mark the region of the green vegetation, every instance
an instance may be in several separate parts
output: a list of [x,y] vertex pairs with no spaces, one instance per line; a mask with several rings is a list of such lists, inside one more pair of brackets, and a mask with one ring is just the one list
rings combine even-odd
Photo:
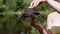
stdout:
[[[17,19],[18,15],[22,14],[27,7],[28,9],[28,7],[30,4],[31,0],[0,0],[0,34],[21,34],[21,32],[25,32],[27,34],[26,31],[27,29],[28,31],[30,22],[29,18],[24,20],[23,21],[22,19],[23,23],[17,21]],[[47,15],[52,12],[53,9],[51,8],[50,7],[47,3],[45,3],[41,5],[36,7],[36,9],[40,11],[40,12],[44,18],[44,23],[42,23],[38,20],[40,19],[36,19],[36,23],[37,22],[43,26],[43,28],[46,28],[46,25]],[[39,34],[37,30],[36,29],[32,27],[31,32],[29,33],[34,34]]]

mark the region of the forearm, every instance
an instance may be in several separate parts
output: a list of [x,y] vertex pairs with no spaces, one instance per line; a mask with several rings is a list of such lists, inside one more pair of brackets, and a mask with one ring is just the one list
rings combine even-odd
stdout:
[[47,0],[48,4],[50,5],[55,9],[60,12],[60,3],[54,0]]

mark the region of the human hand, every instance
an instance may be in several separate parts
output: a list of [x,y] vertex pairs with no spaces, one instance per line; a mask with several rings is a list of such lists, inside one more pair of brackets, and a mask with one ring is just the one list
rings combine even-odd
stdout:
[[59,1],[60,3],[60,0],[58,0]]
[[33,8],[42,3],[46,2],[46,0],[33,0],[30,5],[29,8]]

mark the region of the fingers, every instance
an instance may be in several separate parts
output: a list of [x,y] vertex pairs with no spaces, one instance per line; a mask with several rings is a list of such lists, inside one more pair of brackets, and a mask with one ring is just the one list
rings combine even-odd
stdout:
[[35,0],[33,1],[32,1],[29,7],[29,8],[33,8],[37,6],[39,3],[39,1]]
[[46,0],[33,0],[30,5],[29,8],[33,8],[39,5],[39,3],[44,2],[46,2]]
[[35,2],[34,3],[32,7],[34,7],[39,6],[37,5],[41,2],[37,1]]
[[29,7],[29,8],[33,8],[34,2],[35,1],[32,1]]

